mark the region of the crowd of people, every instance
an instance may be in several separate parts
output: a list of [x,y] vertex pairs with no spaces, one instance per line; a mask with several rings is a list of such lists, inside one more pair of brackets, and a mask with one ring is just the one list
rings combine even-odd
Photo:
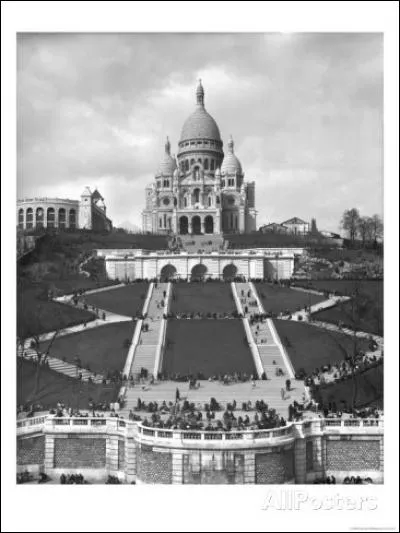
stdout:
[[383,363],[383,358],[378,355],[372,354],[365,354],[363,351],[359,351],[354,358],[350,359],[350,358],[331,364],[323,365],[319,368],[317,368],[305,378],[305,385],[311,387],[315,387],[323,385],[327,383],[342,380],[352,376],[353,372],[358,374],[375,367]]
[[[161,405],[156,402],[143,403],[139,398],[135,410],[152,415],[148,419],[147,415],[142,421],[143,426],[162,429],[199,430],[211,431],[252,430],[272,429],[286,425],[286,420],[278,415],[275,409],[271,409],[263,400],[257,401],[253,405],[251,401],[242,403],[240,408],[235,400],[227,404],[222,416],[218,420],[215,413],[223,411],[223,407],[213,398],[203,406],[190,403],[186,400],[181,403],[178,399],[175,403],[163,401]],[[139,418],[132,409],[129,414],[129,420],[135,420]],[[251,420],[247,413],[255,412]],[[238,414],[238,410],[246,412],[246,415]]]
[[69,474],[65,475],[63,472],[60,476],[60,484],[65,485],[75,484],[78,485],[88,484],[84,477],[81,473],[75,474]]

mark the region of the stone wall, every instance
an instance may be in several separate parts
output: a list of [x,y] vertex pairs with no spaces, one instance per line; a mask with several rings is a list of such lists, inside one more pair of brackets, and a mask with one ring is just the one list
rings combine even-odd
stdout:
[[183,484],[244,484],[244,455],[241,453],[219,451],[213,452],[194,451],[189,454],[184,454],[183,459]]
[[348,475],[368,475],[377,483],[383,483],[383,420],[326,421],[319,419],[297,423],[287,428],[271,431],[240,435],[233,439],[224,434],[218,440],[206,438],[208,434],[202,434],[195,440],[185,432],[149,430],[145,432],[143,427],[128,421],[119,422],[114,418],[104,420],[105,424],[98,426],[98,419],[88,419],[86,425],[76,424],[76,419],[65,419],[63,424],[51,417],[38,417],[17,422],[17,465],[19,470],[43,471],[51,476],[67,471],[82,471],[92,479],[103,480],[110,474],[118,476],[127,483],[135,482],[150,484],[253,484],[312,483],[316,478],[333,474],[339,484]]
[[255,456],[255,484],[281,484],[293,480],[294,476],[294,452],[292,448],[290,449],[279,449],[266,453],[257,453]]
[[82,468],[89,468],[93,469],[98,468],[105,468],[106,464],[106,438],[94,438],[90,437],[86,438],[71,436],[66,438],[58,437],[54,439],[54,468],[69,468],[73,469]]
[[143,444],[137,447],[137,480],[143,483],[150,484],[172,484],[172,455],[167,449],[166,452],[154,451],[153,447],[144,445]]
[[21,438],[17,440],[17,465],[41,465],[44,463],[45,447],[45,436],[39,436],[35,437]]
[[124,440],[120,439],[118,441],[118,470],[120,471],[124,470],[125,464],[125,444]]
[[333,471],[378,471],[380,468],[380,444],[379,440],[369,440],[361,439],[353,440],[344,439],[336,440],[328,439],[326,443],[326,470]]

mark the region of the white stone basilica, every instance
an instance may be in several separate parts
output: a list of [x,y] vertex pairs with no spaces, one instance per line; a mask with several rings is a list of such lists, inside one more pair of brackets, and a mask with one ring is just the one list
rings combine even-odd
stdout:
[[192,234],[247,233],[256,230],[255,182],[245,182],[242,167],[234,152],[234,143],[231,137],[228,143],[228,153],[224,155],[223,144],[218,126],[213,118],[206,110],[204,104],[204,90],[200,81],[196,91],[197,108],[184,123],[179,144],[177,160],[170,153],[171,148],[168,137],[165,146],[165,152],[156,173],[154,182],[146,188],[146,207],[143,212],[143,231],[153,233]]

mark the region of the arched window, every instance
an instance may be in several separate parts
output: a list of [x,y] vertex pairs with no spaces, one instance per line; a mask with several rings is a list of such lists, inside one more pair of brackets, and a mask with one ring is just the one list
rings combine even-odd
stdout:
[[200,158],[196,161],[201,164],[202,162],[201,158]]
[[185,170],[188,171],[189,169],[189,160],[185,160]]
[[184,207],[187,207],[188,205],[188,201],[186,195],[184,198]]
[[75,209],[71,209],[69,212],[69,228],[72,229],[76,229],[76,211]]
[[203,163],[205,171],[206,169],[207,171],[209,167],[209,163],[208,159],[204,159],[204,163]]
[[213,171],[215,168],[215,163],[214,159],[211,159],[210,164],[210,169]]
[[225,185],[225,180],[223,180],[225,179],[221,180],[221,187],[223,187],[224,189]]
[[54,228],[55,226],[55,209],[51,207],[47,209],[47,227],[50,228]]
[[36,228],[40,228],[44,227],[44,209],[40,207],[36,209]]
[[191,167],[194,163],[195,165],[195,159],[191,159],[190,164]]
[[61,229],[65,229],[66,227],[66,211],[64,208],[60,208],[58,212],[58,227]]
[[197,203],[200,201],[200,191],[199,189],[195,189],[194,192],[194,202]]
[[162,228],[162,219],[160,216],[159,221],[159,228]]
[[208,207],[211,207],[212,205],[212,199],[211,195],[209,196],[208,197]]
[[32,229],[33,227],[33,210],[32,208],[28,208],[26,212],[26,228],[28,229]]
[[18,213],[18,225],[19,229],[23,229],[24,227],[24,210],[21,208]]

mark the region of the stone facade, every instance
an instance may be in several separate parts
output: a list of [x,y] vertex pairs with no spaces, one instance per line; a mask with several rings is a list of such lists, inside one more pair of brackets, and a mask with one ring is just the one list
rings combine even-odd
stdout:
[[25,438],[17,439],[17,463],[20,465],[41,465],[44,463],[45,451],[45,437],[43,436],[30,437],[32,438],[27,437]]
[[114,419],[55,419],[50,416],[18,422],[17,435],[17,469],[36,471],[40,468],[52,477],[64,472],[84,471],[85,476],[104,481],[109,474],[116,475],[125,483],[161,484],[258,484],[313,483],[315,478],[334,474],[339,484],[348,475],[370,476],[375,483],[383,483],[383,420],[351,420],[351,425],[346,425],[346,421],[336,421],[319,419],[295,423],[279,429],[222,434],[145,428],[138,423]]
[[242,167],[234,152],[234,141],[229,139],[227,155],[222,150],[223,145],[217,124],[205,109],[204,102],[204,90],[200,82],[196,92],[196,110],[186,121],[182,130],[177,159],[170,154],[171,147],[168,137],[165,146],[165,152],[156,172],[154,182],[145,189],[146,206],[142,214],[143,231],[152,233],[197,234],[244,233],[256,230],[255,182],[245,182]]
[[190,279],[194,271],[200,264],[204,270],[204,278],[223,279],[227,275],[231,276],[234,270],[234,276],[239,276],[248,279],[261,279],[265,278],[278,279],[289,279],[292,275],[294,267],[294,254],[289,252],[271,253],[267,250],[247,250],[191,254],[187,252],[175,253],[162,251],[154,252],[149,252],[141,250],[121,250],[105,256],[105,264],[107,275],[110,279],[118,279],[122,281],[135,279],[172,278]]
[[40,198],[29,198],[18,200],[17,205],[17,226],[19,230],[25,230],[47,228],[68,229],[85,229],[99,231],[109,231],[112,227],[112,222],[106,215],[106,208],[103,198],[97,190],[92,193],[87,186],[81,196],[80,200],[76,200],[44,197]]
[[65,438],[54,438],[54,468],[75,469],[96,468],[105,468],[106,464],[106,440],[103,438],[84,438],[73,436],[69,436]]

